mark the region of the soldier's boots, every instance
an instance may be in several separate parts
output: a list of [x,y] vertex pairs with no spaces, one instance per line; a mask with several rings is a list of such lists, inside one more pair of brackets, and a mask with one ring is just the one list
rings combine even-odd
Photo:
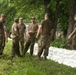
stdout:
[[47,58],[48,57],[44,56],[44,60],[47,60]]

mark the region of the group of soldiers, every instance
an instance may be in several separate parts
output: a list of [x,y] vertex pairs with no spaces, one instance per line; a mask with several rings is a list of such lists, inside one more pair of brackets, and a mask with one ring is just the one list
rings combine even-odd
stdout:
[[[34,17],[31,18],[31,22],[28,26],[27,35],[26,34],[26,26],[23,22],[23,18],[19,18],[18,20],[18,18],[14,18],[14,22],[12,26],[12,36],[11,34],[12,42],[12,49],[11,54],[11,58],[12,60],[15,55],[16,55],[20,57],[24,57],[26,55],[26,51],[27,53],[29,46],[30,48],[30,56],[34,55],[33,54],[34,49],[34,45],[36,41],[36,39],[38,39],[39,37],[38,44],[38,51],[36,59],[39,59],[40,61],[41,57],[41,56],[44,50],[44,58],[46,61],[48,54],[48,52],[50,44],[52,37],[53,34],[52,33],[54,29],[53,28],[52,22],[50,21],[49,16],[50,16],[48,12],[47,14],[46,12],[45,17],[41,22],[39,26],[37,24],[35,21],[36,18]],[[7,34],[5,34],[6,30],[5,32],[4,27],[5,15],[1,15],[2,16],[0,17],[4,19],[0,19],[0,52],[2,52],[2,54],[0,53],[1,56],[3,53],[3,51],[1,51],[1,47],[3,46],[3,42],[5,38],[7,41]],[[27,37],[26,40],[24,40],[24,36]],[[21,53],[20,50],[19,43],[21,46]],[[24,45],[25,43],[25,47]]]
[[[36,59],[40,60],[41,58],[42,53],[44,52],[44,59],[46,60],[47,58],[49,49],[50,43],[51,42],[54,30],[53,24],[52,23],[50,19],[49,18],[50,14],[49,13],[45,13],[45,17],[44,18],[41,22],[39,26],[37,24],[35,21],[36,18],[34,17],[31,18],[31,22],[28,26],[27,35],[26,34],[26,26],[23,21],[23,18],[19,18],[18,20],[18,18],[14,18],[14,22],[12,26],[12,36],[11,34],[12,42],[12,49],[11,54],[11,58],[12,60],[15,55],[16,55],[20,57],[24,57],[26,55],[26,51],[27,53],[29,46],[30,48],[30,56],[34,55],[33,54],[34,49],[34,45],[36,41],[37,38],[38,40],[38,51]],[[5,41],[8,41],[8,35],[7,30],[4,24],[5,22],[6,16],[3,14],[1,14],[0,19],[0,55],[4,54],[3,53],[4,48],[5,44]],[[68,37],[69,40],[73,35],[74,42],[73,40],[73,48],[76,49],[76,43],[75,38],[76,40],[76,34],[75,36],[76,32],[76,14],[74,18],[75,22],[75,26],[74,30]],[[21,53],[20,50],[19,43],[21,46]],[[27,37],[25,41],[24,37]],[[25,43],[25,47],[24,45]]]

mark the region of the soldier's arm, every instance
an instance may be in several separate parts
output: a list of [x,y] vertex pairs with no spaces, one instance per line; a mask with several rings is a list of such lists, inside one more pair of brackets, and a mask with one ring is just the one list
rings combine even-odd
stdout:
[[4,33],[6,42],[8,42],[8,35],[7,30],[5,25],[4,28]]
[[39,35],[41,30],[44,23],[44,20],[42,20],[40,25],[39,26],[36,37],[37,39]]
[[26,26],[24,24],[24,35],[26,35]]
[[69,39],[73,36],[76,31],[76,28],[75,28],[72,33],[68,36],[68,40]]
[[14,26],[14,31],[17,32],[17,28],[15,27]]
[[5,32],[5,39],[7,43],[8,41],[8,34],[5,30],[4,34]]
[[36,38],[38,38],[40,32],[42,28],[42,25],[40,25],[37,32]]

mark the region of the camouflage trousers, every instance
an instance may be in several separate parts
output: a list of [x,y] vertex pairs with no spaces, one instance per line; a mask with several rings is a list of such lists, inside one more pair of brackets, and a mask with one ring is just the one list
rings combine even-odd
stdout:
[[35,38],[30,38],[27,40],[26,41],[25,47],[23,51],[23,55],[25,55],[28,50],[29,46],[30,48],[30,55],[32,55],[34,50]]
[[3,53],[3,52],[5,45],[5,37],[1,37],[0,35],[0,55],[4,54]]
[[21,47],[22,53],[23,55],[24,43],[24,36],[19,38],[19,42]]
[[40,57],[44,50],[44,56],[48,56],[48,52],[50,44],[51,38],[50,40],[50,35],[40,35],[40,37],[38,43],[38,57]]
[[11,57],[14,57],[16,53],[19,57],[20,56],[19,45],[19,41],[18,37],[16,37],[12,39],[12,48]]

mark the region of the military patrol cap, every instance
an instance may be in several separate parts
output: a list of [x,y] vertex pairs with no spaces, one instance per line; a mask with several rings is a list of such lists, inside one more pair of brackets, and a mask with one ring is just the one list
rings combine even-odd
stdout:
[[18,22],[19,19],[18,18],[14,18],[14,21],[17,22]]
[[18,18],[21,20],[23,20],[23,18]]
[[31,17],[31,19],[35,19],[35,17]]
[[1,14],[1,17],[6,17],[5,14]]

